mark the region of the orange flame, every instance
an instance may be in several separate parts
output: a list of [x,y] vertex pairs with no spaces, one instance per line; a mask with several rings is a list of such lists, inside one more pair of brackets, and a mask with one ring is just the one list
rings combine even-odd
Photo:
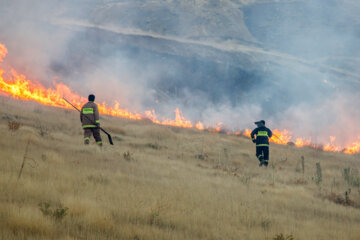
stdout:
[[177,107],[175,110],[175,120],[164,120],[159,124],[164,125],[166,125],[179,127],[188,128],[192,128],[193,126],[191,122],[185,119],[181,112]]
[[[88,100],[73,93],[69,87],[61,83],[55,84],[55,89],[47,89],[38,83],[34,83],[26,79],[25,75],[18,74],[15,70],[11,70],[11,77],[6,81],[3,76],[4,72],[1,68],[0,71],[0,90],[17,98],[24,100],[33,100],[46,105],[65,108],[70,108],[62,99],[63,96],[67,97],[74,105],[80,108],[83,103]],[[107,107],[105,103],[99,105],[99,112],[105,114],[116,116],[129,118],[134,119],[139,119],[143,118],[140,115],[131,113],[126,110],[119,108],[118,102],[113,108]]]
[[[156,124],[172,126],[179,127],[188,128],[192,128],[193,126],[191,122],[185,119],[180,110],[178,108],[174,110],[175,114],[175,120],[171,120],[167,119],[163,120],[162,121],[158,120],[156,115],[155,110],[151,110],[145,111],[145,117],[149,119],[154,123]],[[202,123],[200,122],[196,125],[198,126],[202,126]]]
[[217,128],[209,128],[208,131],[213,132],[220,132],[222,129],[223,123],[221,122],[219,122],[216,127]]
[[[64,84],[60,83],[55,83],[55,89],[47,88],[38,83],[35,83],[27,79],[24,75],[18,74],[15,70],[11,69],[11,76],[6,79],[3,77],[4,73],[4,69],[0,69],[0,91],[13,96],[14,98],[18,98],[24,100],[33,100],[45,105],[66,108],[72,108],[64,102],[62,98],[65,97],[73,103],[77,107],[79,108],[88,100],[72,92],[70,88]],[[161,121],[157,120],[156,115],[154,110],[148,111],[145,112],[145,117],[136,113],[132,113],[125,109],[120,109],[120,103],[116,102],[114,106],[110,107],[105,103],[99,104],[99,112],[103,114],[120,117],[139,120],[144,118],[148,118],[157,124],[167,125],[188,128],[194,127],[190,121],[186,120],[179,109],[175,109],[175,119],[173,120],[166,119]],[[4,45],[0,44],[0,61],[7,55],[7,50]],[[203,128],[201,121],[196,125],[199,129]]]
[[337,152],[339,152],[343,149],[339,146],[337,146],[334,144],[336,137],[332,136],[330,136],[330,143],[327,143],[323,148],[324,151]]
[[244,133],[243,134],[243,135],[248,137],[251,138],[251,132],[253,132],[249,129],[246,129]]
[[302,138],[297,138],[295,142],[295,145],[298,147],[311,146],[311,138],[307,140],[305,140]]
[[199,121],[195,126],[198,130],[204,130],[205,128],[203,124],[201,124],[203,123]]
[[[80,108],[87,100],[73,92],[69,87],[61,83],[54,83],[55,87],[54,89],[46,88],[39,83],[33,82],[27,79],[24,75],[18,74],[15,70],[11,69],[10,74],[6,74],[6,80],[4,76],[5,71],[0,68],[0,92],[4,93],[23,100],[33,100],[45,105],[64,108],[72,108],[64,102],[62,98],[65,97],[73,103],[76,107]],[[192,128],[194,127],[200,130],[206,129],[201,121],[194,125],[184,117],[179,109],[175,109],[175,120],[166,119],[161,121],[157,119],[156,114],[154,110],[146,111],[144,115],[133,113],[125,109],[120,109],[120,103],[116,102],[114,106],[110,107],[105,103],[99,104],[99,112],[103,114],[138,120],[147,118],[156,124],[188,128]],[[331,136],[330,138],[330,142],[323,147],[323,151],[342,152],[349,154],[360,153],[360,142],[358,141],[353,143],[344,149],[342,147],[335,145],[335,137]],[[275,143],[284,145],[289,143],[292,137],[290,132],[286,128],[282,131],[275,129],[273,132],[273,136],[269,141]],[[316,146],[311,143],[311,137],[308,141],[301,138],[297,138],[295,144],[297,147],[308,146]],[[6,56],[8,52],[5,46],[0,43],[0,64]],[[206,128],[210,131],[219,132],[223,129],[223,123],[220,122],[215,129],[213,128]],[[251,130],[247,129],[243,132],[236,132],[235,135],[239,135],[242,134],[250,138]]]
[[[291,138],[290,133],[289,131],[285,129],[282,131],[276,129],[274,130],[273,131],[273,135],[271,139],[270,137],[270,142],[273,142],[278,144],[285,145],[289,142]],[[253,132],[249,129],[245,129],[245,130],[243,133],[243,135],[248,137],[251,138],[251,132]]]
[[285,129],[282,131],[281,131],[277,129],[273,130],[273,135],[271,139],[270,137],[270,142],[273,142],[278,144],[285,145],[289,143],[292,137],[287,129]]
[[352,146],[350,146],[346,148],[345,147],[344,153],[349,154],[354,154],[360,152],[360,142],[355,142],[350,145]]

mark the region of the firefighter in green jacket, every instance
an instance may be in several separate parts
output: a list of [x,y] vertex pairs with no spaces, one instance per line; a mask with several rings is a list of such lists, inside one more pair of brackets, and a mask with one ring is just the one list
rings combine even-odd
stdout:
[[265,122],[266,121],[262,120],[254,123],[257,125],[257,128],[252,131],[251,136],[252,140],[256,145],[256,155],[260,163],[259,166],[263,165],[267,167],[268,166],[269,158],[269,140],[272,136],[272,131],[266,127],[265,126]]
[[102,146],[102,141],[100,133],[100,127],[99,112],[97,104],[94,103],[95,97],[92,93],[88,97],[88,102],[82,107],[80,115],[80,119],[84,130],[84,142],[86,145],[89,144],[91,135],[95,138],[96,143],[100,146]]

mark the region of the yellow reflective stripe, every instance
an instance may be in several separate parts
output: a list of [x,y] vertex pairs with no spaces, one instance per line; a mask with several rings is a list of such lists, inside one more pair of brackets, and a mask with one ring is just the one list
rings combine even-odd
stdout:
[[85,137],[84,140],[90,140],[90,137]]
[[83,128],[94,128],[98,126],[95,125],[83,125]]
[[94,113],[93,108],[83,108],[83,109],[82,113],[85,114],[93,114]]
[[98,144],[102,144],[102,141],[97,141],[99,142],[95,142]]
[[96,120],[96,123],[100,123],[100,120]]
[[255,145],[258,146],[269,146],[269,144],[257,144],[259,145]]
[[259,131],[257,134],[257,136],[268,136],[268,132],[266,131]]

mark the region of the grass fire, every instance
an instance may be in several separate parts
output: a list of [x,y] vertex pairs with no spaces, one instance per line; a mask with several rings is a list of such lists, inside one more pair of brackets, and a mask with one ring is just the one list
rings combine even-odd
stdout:
[[[28,79],[23,75],[18,73],[13,69],[10,70],[10,74],[6,74],[9,78],[5,78],[5,70],[0,68],[0,91],[12,97],[22,100],[33,100],[45,105],[64,108],[71,108],[64,102],[63,97],[70,99],[76,107],[79,107],[86,102],[86,99],[73,92],[69,87],[61,83],[54,83],[54,88],[46,88],[39,83],[35,83]],[[120,107],[120,103],[118,101],[113,107],[109,107],[106,102],[100,104],[99,109],[100,113],[107,115],[137,120],[146,119],[150,119],[154,124],[173,126],[187,128],[195,128],[199,130],[203,130],[207,129],[211,131],[221,132],[221,123],[216,127],[209,126],[205,128],[203,123],[199,122],[195,124],[185,118],[179,109],[175,109],[175,120],[168,119],[158,120],[158,119],[154,110],[145,111],[145,114],[133,113]],[[343,152],[347,154],[354,154],[360,152],[360,142],[354,142],[348,146],[338,146],[334,144],[335,137],[331,136],[330,139],[331,139],[330,143],[325,143],[323,147],[319,147],[326,151],[339,152]],[[275,129],[274,133],[274,137],[271,138],[271,142],[285,145],[291,142],[292,137],[290,131],[286,129],[282,131]],[[317,145],[305,140],[302,138],[296,138],[295,144],[297,147],[312,146],[317,148]],[[7,51],[5,45],[1,44],[0,47],[0,55],[2,61],[6,57]],[[251,131],[245,128],[244,133],[245,136],[249,136]],[[226,131],[229,134],[235,134],[235,132]]]
[[358,226],[360,222],[359,163],[357,155],[348,155],[320,151],[314,148],[297,148],[287,145],[271,145],[270,164],[267,170],[257,166],[253,143],[246,137],[187,128],[157,125],[148,121],[120,118],[107,115],[102,116],[102,126],[112,134],[115,146],[104,144],[101,150],[94,144],[83,146],[78,112],[62,108],[54,108],[35,102],[25,102],[2,95],[0,99],[2,103],[0,125],[1,140],[0,183],[0,231],[3,239],[76,239],[80,238],[137,239],[272,239],[279,235],[292,236],[296,239],[352,239],[360,238]]
[[0,14],[0,239],[73,240],[77,239],[172,240],[299,240],[360,239],[360,109],[356,105],[359,99],[360,77],[359,22],[360,2],[355,0],[309,1],[252,0],[170,1],[86,0],[45,1],[39,0],[3,0]]

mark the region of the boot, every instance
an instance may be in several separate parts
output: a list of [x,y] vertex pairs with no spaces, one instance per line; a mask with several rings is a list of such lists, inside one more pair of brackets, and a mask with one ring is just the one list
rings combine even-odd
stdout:
[[263,164],[264,166],[264,160],[262,159],[264,159],[262,155],[261,154],[258,158],[260,162],[259,164],[260,168]]

